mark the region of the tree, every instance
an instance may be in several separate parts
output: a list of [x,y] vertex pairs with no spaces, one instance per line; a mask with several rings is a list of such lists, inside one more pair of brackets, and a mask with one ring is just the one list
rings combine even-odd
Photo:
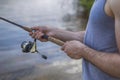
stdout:
[[92,5],[94,1],[95,0],[79,0],[79,6],[82,6],[84,9],[83,13],[83,17],[88,19],[90,10]]

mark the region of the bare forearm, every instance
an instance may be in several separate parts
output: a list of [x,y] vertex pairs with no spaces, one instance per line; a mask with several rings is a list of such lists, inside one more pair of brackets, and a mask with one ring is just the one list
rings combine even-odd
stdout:
[[83,42],[84,36],[85,31],[75,32],[65,30],[59,29],[51,29],[51,33],[52,32],[55,34],[52,36],[66,42],[67,41],[73,40],[77,40]]
[[120,57],[119,53],[106,53],[97,51],[87,47],[83,49],[83,57],[90,62],[96,66],[103,71],[107,73],[112,76],[117,77],[119,77],[120,79]]

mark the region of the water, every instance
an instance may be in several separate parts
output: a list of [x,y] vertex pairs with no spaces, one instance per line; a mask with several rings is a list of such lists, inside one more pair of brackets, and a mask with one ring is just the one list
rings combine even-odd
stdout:
[[[81,76],[81,65],[80,61],[73,60],[68,57],[65,53],[60,50],[61,47],[50,42],[45,43],[43,42],[37,41],[38,49],[42,54],[48,55],[48,59],[46,60],[42,59],[40,55],[38,54],[26,54],[21,51],[21,47],[20,46],[22,42],[22,41],[26,41],[33,40],[28,34],[28,33],[19,28],[15,26],[0,20],[0,80],[48,80],[74,80],[72,79],[80,80]],[[75,26],[73,23],[69,24],[71,22],[64,22],[63,17],[64,17],[68,14],[70,15],[74,15],[76,11],[75,10],[73,3],[76,1],[72,0],[0,0],[0,16],[4,17],[18,23],[28,27],[35,26],[39,26],[37,25],[43,26],[58,27],[64,29],[67,27],[72,26],[70,25]]]

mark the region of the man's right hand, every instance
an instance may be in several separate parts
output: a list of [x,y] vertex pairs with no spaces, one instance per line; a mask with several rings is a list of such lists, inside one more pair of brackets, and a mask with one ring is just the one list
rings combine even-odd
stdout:
[[29,35],[33,38],[37,39],[43,42],[46,42],[47,40],[42,38],[43,35],[45,34],[49,36],[53,36],[54,35],[50,28],[46,27],[42,27],[38,26],[40,27],[32,27],[31,29],[36,31],[34,32],[29,32]]

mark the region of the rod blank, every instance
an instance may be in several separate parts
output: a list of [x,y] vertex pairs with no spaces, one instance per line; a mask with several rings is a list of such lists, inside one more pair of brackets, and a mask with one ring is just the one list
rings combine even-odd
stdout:
[[21,25],[11,21],[6,19],[2,17],[0,17],[0,19],[7,22],[17,26],[25,30],[26,31],[31,32],[32,30],[32,29]]

